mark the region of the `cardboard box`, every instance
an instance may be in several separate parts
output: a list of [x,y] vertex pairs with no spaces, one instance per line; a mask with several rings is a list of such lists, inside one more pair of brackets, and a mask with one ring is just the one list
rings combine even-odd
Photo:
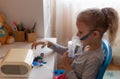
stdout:
[[14,31],[15,41],[20,42],[24,42],[25,40],[25,32],[23,31]]
[[27,40],[28,42],[32,42],[36,41],[37,36],[35,32],[33,33],[27,33],[27,36],[26,34],[27,37],[26,36]]

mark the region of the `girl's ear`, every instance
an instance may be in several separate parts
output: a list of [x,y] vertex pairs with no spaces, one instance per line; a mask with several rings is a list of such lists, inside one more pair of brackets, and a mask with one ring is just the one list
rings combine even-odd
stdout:
[[94,31],[93,33],[94,37],[97,37],[98,38],[100,34],[99,31]]

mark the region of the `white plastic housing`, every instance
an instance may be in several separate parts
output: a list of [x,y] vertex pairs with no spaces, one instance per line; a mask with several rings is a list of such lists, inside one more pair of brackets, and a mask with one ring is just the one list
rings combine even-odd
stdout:
[[32,67],[33,55],[33,51],[30,49],[13,49],[9,50],[7,54],[2,61],[0,65],[0,72],[2,76],[9,77],[28,77],[30,71]]

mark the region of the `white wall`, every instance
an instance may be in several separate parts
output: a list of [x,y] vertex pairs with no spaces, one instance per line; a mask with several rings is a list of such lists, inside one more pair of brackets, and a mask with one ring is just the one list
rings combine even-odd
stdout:
[[38,37],[43,37],[44,35],[44,27],[43,12],[43,0],[0,0],[0,12],[2,12],[7,16],[6,19],[8,23],[12,26],[13,21],[19,22],[23,22],[24,23],[26,28],[28,28],[32,27],[33,23],[36,22],[37,22],[36,31]]

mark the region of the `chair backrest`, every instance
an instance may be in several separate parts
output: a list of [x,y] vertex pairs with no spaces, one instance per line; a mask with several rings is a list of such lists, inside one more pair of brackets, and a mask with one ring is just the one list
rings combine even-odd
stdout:
[[102,41],[102,45],[104,53],[104,61],[99,72],[98,71],[97,79],[103,79],[104,74],[106,70],[112,59],[112,50],[110,46],[110,45],[107,40],[103,39]]

